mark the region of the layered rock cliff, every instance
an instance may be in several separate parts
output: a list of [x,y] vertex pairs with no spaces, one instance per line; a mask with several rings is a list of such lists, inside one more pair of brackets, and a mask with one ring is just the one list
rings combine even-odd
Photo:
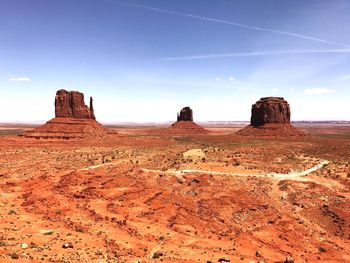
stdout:
[[84,94],[77,91],[67,91],[62,89],[57,91],[55,98],[55,117],[68,117],[86,119],[95,119],[94,111],[93,106],[93,100],[90,96],[90,107],[86,106],[84,100]]
[[279,137],[292,136],[302,136],[306,134],[290,124],[290,120],[291,112],[288,102],[281,97],[264,97],[252,105],[250,125],[242,129],[237,132],[238,135],[251,136]]
[[263,97],[252,106],[251,125],[255,127],[260,126],[267,124],[290,124],[290,115],[291,115],[289,103],[281,97]]

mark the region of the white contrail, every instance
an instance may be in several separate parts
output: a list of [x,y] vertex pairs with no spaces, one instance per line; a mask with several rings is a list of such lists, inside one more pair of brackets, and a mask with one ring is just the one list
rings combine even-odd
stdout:
[[219,58],[238,57],[239,57],[262,56],[273,55],[277,55],[300,54],[314,54],[337,53],[350,53],[350,49],[325,49],[323,50],[291,50],[269,51],[246,52],[235,53],[213,54],[209,54],[189,56],[172,57],[160,58],[147,61],[146,62],[150,63],[154,62],[171,61],[190,60],[209,59]]
[[139,8],[152,11],[179,16],[192,18],[194,19],[207,21],[216,23],[220,23],[239,27],[249,29],[262,31],[279,34],[298,38],[310,40],[329,44],[333,44],[339,46],[350,48],[350,44],[347,44],[329,40],[319,38],[311,36],[290,32],[267,28],[257,26],[253,26],[225,20],[214,18],[201,16],[188,13],[184,13],[173,11],[152,7],[147,6],[143,5],[127,3],[115,0],[103,0],[105,1],[116,4],[130,7]]

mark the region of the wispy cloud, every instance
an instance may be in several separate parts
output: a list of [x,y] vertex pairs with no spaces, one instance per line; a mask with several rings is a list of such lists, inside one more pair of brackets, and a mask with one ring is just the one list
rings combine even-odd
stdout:
[[268,28],[257,26],[252,25],[248,25],[236,22],[214,18],[202,16],[197,15],[188,13],[184,13],[163,9],[143,5],[127,3],[121,1],[113,0],[103,0],[105,1],[116,4],[129,7],[145,9],[146,10],[162,13],[179,16],[191,18],[215,23],[219,23],[248,29],[262,31],[267,32],[284,35],[296,38],[304,39],[313,41],[345,47],[349,48],[350,44],[337,42],[338,41],[333,41],[316,37],[292,32],[284,31]]
[[175,94],[175,92],[171,91],[166,91],[168,92],[163,92],[162,95],[165,96],[174,96]]
[[190,56],[170,57],[160,58],[147,61],[146,62],[150,63],[154,62],[173,61],[189,60],[210,59],[220,58],[239,57],[250,57],[259,56],[280,55],[303,54],[316,54],[339,53],[350,53],[350,49],[322,49],[320,50],[290,50],[268,51],[245,52],[232,53],[214,54],[207,54]]
[[15,82],[30,82],[31,80],[31,78],[27,77],[13,77],[8,79],[10,80],[8,81]]
[[335,93],[336,91],[332,89],[322,88],[309,88],[311,89],[306,89],[304,90],[305,94],[312,95],[319,95],[331,93]]
[[336,79],[337,80],[342,81],[346,80],[350,80],[350,74],[346,74],[348,75],[344,75]]
[[224,81],[228,82],[226,81],[231,82],[237,82],[237,79],[231,76],[227,77],[223,77],[225,78],[220,77],[216,77],[215,80],[218,81]]

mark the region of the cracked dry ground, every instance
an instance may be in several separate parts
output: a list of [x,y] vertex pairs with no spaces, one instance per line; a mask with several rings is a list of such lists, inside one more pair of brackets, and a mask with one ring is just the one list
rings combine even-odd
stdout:
[[[288,256],[296,262],[350,262],[350,173],[349,168],[350,140],[313,137],[283,140],[249,139],[231,135],[180,136],[180,137],[145,135],[127,136],[108,144],[90,144],[75,142],[51,142],[9,137],[0,137],[0,262],[138,262],[226,262],[283,262]],[[251,174],[274,172],[302,171],[311,167],[323,158],[330,162],[327,166],[305,177],[281,181],[276,178],[244,176],[239,177],[202,174],[175,175],[159,172],[144,172],[142,168],[158,170],[195,169]],[[200,156],[183,156],[184,152],[200,152]]]

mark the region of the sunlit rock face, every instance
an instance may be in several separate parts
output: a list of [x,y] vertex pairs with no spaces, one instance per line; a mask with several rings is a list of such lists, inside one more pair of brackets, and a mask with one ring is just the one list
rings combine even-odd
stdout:
[[251,125],[255,127],[261,126],[267,124],[290,124],[290,107],[288,103],[284,98],[280,97],[263,97],[252,106]]
[[84,94],[77,91],[68,91],[61,89],[56,92],[55,101],[55,117],[69,117],[85,119],[95,119],[92,96],[90,98],[90,107],[86,106],[84,100]]

